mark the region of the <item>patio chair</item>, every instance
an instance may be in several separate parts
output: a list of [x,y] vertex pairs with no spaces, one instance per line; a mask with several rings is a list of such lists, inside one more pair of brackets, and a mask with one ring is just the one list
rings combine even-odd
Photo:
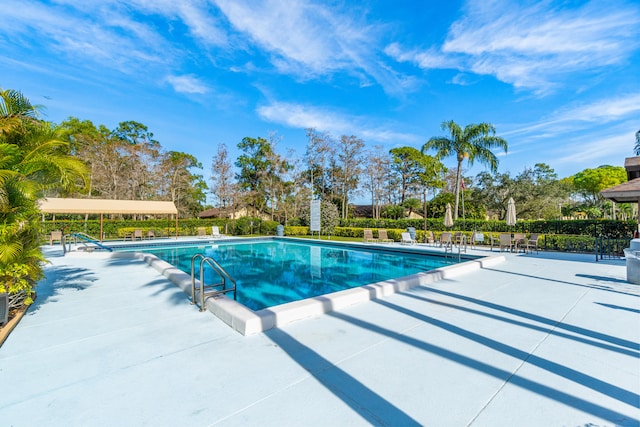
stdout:
[[207,235],[206,228],[204,227],[197,227],[197,237],[200,238],[208,238],[209,236]]
[[366,243],[372,242],[374,243],[378,241],[376,240],[378,239],[374,238],[373,233],[371,229],[364,229],[363,232],[363,241]]
[[409,232],[402,232],[401,235],[401,244],[409,244],[413,245],[418,243],[417,242],[415,239],[411,238],[411,236]]
[[515,233],[513,239],[513,247],[515,252],[518,252],[521,248],[523,252],[526,252],[527,239],[525,233]]
[[434,235],[432,231],[426,231],[425,236],[425,243],[429,244],[433,244],[435,243],[435,239]]
[[52,231],[50,235],[50,245],[53,245],[53,241],[57,241],[61,243],[62,237],[62,232],[58,230],[54,231]]
[[138,229],[134,230],[134,233],[132,237],[132,240],[140,239],[141,241],[143,238],[143,234],[141,229]]
[[472,248],[479,245],[480,244],[484,244],[484,233],[478,232],[474,232],[471,236],[470,244]]
[[450,250],[452,250],[453,245],[452,234],[451,232],[443,232],[440,237],[440,247],[444,247],[445,251]]
[[511,236],[511,234],[503,234],[505,233],[499,235],[500,251],[502,252],[503,248],[507,248],[510,253],[513,249],[513,242]]
[[393,242],[393,239],[390,239],[388,236],[387,230],[385,229],[379,229],[378,232],[378,241],[384,243],[389,243]]
[[539,235],[536,233],[532,233],[530,237],[527,241],[525,246],[527,251],[531,253],[531,250],[535,248],[537,254],[538,252],[538,243]]
[[147,239],[151,240],[151,239],[155,238],[155,234],[153,230],[148,230],[147,233]]

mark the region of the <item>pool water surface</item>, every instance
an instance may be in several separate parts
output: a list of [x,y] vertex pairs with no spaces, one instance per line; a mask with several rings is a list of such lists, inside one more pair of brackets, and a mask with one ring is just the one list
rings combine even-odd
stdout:
[[[190,275],[192,255],[200,253],[213,258],[237,281],[237,301],[253,310],[257,310],[304,299],[435,269],[457,263],[456,259],[433,255],[386,251],[377,249],[353,248],[323,243],[266,240],[268,241],[235,242],[201,245],[192,247],[155,248],[145,250]],[[209,284],[219,280],[205,263],[205,282]],[[196,265],[196,278],[198,274],[199,261]]]

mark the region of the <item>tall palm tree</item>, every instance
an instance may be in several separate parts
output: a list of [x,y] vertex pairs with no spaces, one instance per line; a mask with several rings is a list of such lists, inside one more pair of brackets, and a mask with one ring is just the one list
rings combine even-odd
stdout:
[[441,124],[441,129],[449,131],[451,137],[433,137],[426,142],[422,148],[423,153],[429,150],[435,150],[438,159],[455,155],[457,160],[457,169],[455,187],[455,198],[454,219],[458,219],[460,185],[461,179],[462,164],[465,158],[471,166],[476,160],[488,166],[493,173],[497,172],[498,160],[492,149],[499,148],[506,153],[508,149],[507,141],[502,138],[495,136],[495,127],[489,123],[469,124],[463,129],[451,119]]
[[640,155],[640,130],[638,130],[635,135],[636,143],[635,142],[634,152],[636,156]]

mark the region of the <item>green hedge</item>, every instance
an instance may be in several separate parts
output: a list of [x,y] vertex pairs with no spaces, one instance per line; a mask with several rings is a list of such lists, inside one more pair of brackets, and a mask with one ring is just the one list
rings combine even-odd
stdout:
[[287,236],[305,236],[310,234],[309,227],[307,226],[284,226],[284,235]]
[[[505,221],[489,220],[465,220],[459,219],[454,222],[453,230],[473,232],[473,231],[492,232],[518,232],[546,234],[560,234],[594,236],[607,236],[617,238],[631,238],[638,225],[636,220],[623,221],[605,220],[554,220],[518,221],[514,227],[508,226]],[[417,230],[424,230],[425,225],[423,219],[402,219],[398,220],[384,219],[349,219],[341,221],[340,227],[369,228],[406,229],[413,226]],[[426,229],[433,231],[446,231],[442,219],[428,219]]]

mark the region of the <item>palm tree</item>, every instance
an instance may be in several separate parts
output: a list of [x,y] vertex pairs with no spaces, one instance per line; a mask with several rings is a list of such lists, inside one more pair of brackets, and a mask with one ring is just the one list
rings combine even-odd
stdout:
[[457,161],[457,169],[455,187],[455,198],[454,219],[458,219],[460,184],[461,180],[462,162],[466,158],[471,166],[476,160],[488,166],[493,173],[497,172],[498,160],[492,149],[499,148],[506,153],[508,149],[508,143],[502,138],[495,136],[495,127],[489,123],[469,124],[463,129],[452,120],[441,123],[441,128],[449,131],[451,137],[433,137],[422,146],[423,153],[429,150],[435,150],[439,159],[452,155],[456,155]]
[[21,130],[23,125],[28,122],[35,122],[38,117],[38,107],[31,104],[27,98],[22,95],[19,91],[9,89],[5,90],[0,88],[0,135],[9,133]]
[[634,152],[636,156],[640,155],[640,130],[638,130],[635,135],[636,143],[634,148]]
[[70,188],[75,185],[83,186],[86,178],[86,166],[79,160],[68,154],[68,143],[61,141],[59,131],[49,123],[36,120],[37,108],[32,106],[18,91],[0,91],[0,292],[9,292],[10,307],[30,303],[33,286],[42,274],[41,263],[43,259],[39,249],[39,214],[37,202],[47,190],[61,188]]

